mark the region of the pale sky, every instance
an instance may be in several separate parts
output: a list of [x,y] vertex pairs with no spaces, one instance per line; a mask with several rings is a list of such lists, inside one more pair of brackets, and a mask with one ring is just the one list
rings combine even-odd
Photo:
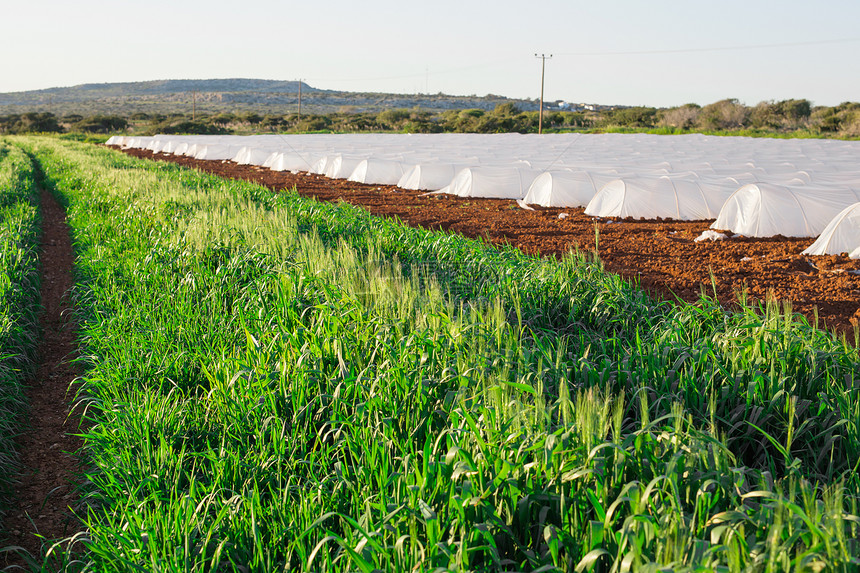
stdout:
[[781,1],[745,0],[700,1],[696,0],[517,1],[436,0],[417,3],[388,0],[329,0],[325,2],[258,0],[149,0],[143,3],[120,0],[0,0],[0,93],[80,84],[164,79],[249,78],[289,80],[302,78],[313,87],[339,90],[406,93],[493,94],[532,99],[540,94],[540,61],[534,53],[554,54],[546,64],[545,96],[547,100],[666,107],[691,102],[705,104],[731,97],[752,106],[760,101],[805,98],[818,105],[834,105],[843,101],[860,101],[860,3],[856,0]]

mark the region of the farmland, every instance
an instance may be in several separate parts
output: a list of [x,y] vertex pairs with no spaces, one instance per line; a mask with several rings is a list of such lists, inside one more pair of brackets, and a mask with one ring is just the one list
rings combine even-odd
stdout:
[[582,208],[537,208],[533,211],[523,210],[511,200],[470,198],[462,199],[407,190],[389,185],[363,184],[311,174],[276,171],[233,162],[210,161],[128,148],[125,152],[140,157],[170,162],[231,178],[253,181],[277,191],[295,188],[299,194],[325,201],[343,201],[361,207],[378,216],[396,217],[414,226],[447,230],[502,245],[513,245],[529,253],[560,257],[573,248],[597,252],[606,268],[628,278],[655,295],[695,302],[701,294],[702,285],[724,305],[731,306],[743,291],[752,300],[766,301],[769,297],[791,301],[793,309],[821,327],[840,330],[851,338],[860,315],[860,260],[837,256],[805,257],[800,252],[811,243],[811,239],[778,237],[763,239],[737,237],[724,242],[694,241],[710,225],[708,221],[608,221],[600,222],[585,214]]
[[[732,305],[742,291],[752,300],[792,300],[793,308],[821,327],[836,328],[851,336],[860,316],[860,259],[838,255],[860,248],[857,226],[846,225],[846,243],[810,257],[808,249],[840,210],[860,200],[855,142],[754,140],[690,136],[558,135],[544,139],[518,135],[491,136],[463,135],[424,136],[382,135],[249,136],[113,138],[127,153],[182,164],[225,176],[256,181],[276,190],[295,188],[302,195],[357,204],[378,215],[395,216],[414,225],[455,230],[466,235],[514,245],[533,253],[561,256],[573,247],[598,251],[607,268],[637,281],[653,292],[694,302],[704,284],[723,304]],[[700,240],[715,228],[732,229],[728,235],[716,234],[720,241]]]
[[[773,303],[727,310],[708,295],[675,304],[656,300],[606,268],[591,252],[569,251],[549,260],[508,246],[410,226],[344,203],[318,202],[287,188],[278,194],[251,182],[230,180],[163,162],[148,162],[95,146],[44,138],[20,138],[5,146],[18,158],[19,181],[31,181],[36,170],[67,211],[76,253],[73,294],[80,331],[82,383],[76,398],[85,417],[82,456],[88,463],[79,534],[57,546],[45,563],[90,571],[465,570],[617,571],[630,570],[850,570],[857,566],[860,488],[855,466],[860,450],[857,349]],[[7,264],[5,272],[20,278],[29,272]]]

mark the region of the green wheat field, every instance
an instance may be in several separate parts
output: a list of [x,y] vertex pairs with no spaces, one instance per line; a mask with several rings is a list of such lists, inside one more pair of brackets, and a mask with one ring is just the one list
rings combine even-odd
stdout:
[[837,338],[774,302],[727,310],[705,292],[695,304],[660,302],[605,269],[594,253],[571,252],[560,260],[544,259],[449,233],[415,229],[344,204],[328,204],[166,164],[141,161],[95,145],[44,137],[0,138],[0,481],[7,492],[18,466],[11,446],[37,333],[39,217],[35,189],[43,185],[66,207],[76,255],[74,293],[83,379],[70,398],[87,421],[81,457],[87,469],[74,510],[78,532],[65,540],[46,540],[43,554],[31,558],[34,570],[219,572],[322,571],[596,571],[860,571],[860,363],[856,339]]

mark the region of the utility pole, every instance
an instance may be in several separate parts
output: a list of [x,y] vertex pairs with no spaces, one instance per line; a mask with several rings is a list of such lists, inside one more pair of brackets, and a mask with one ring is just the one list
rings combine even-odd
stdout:
[[552,54],[547,55],[545,54],[539,54],[535,53],[534,56],[537,58],[541,58],[542,62],[541,83],[540,101],[539,122],[539,135],[542,131],[543,103],[544,101],[544,88],[545,66],[545,62],[547,58],[552,58]]
[[302,80],[303,79],[299,78],[298,83],[298,116],[297,121],[300,122],[301,118],[301,113],[302,91]]
[[196,108],[197,90],[193,90],[192,93],[193,108],[192,109],[192,121],[196,121]]

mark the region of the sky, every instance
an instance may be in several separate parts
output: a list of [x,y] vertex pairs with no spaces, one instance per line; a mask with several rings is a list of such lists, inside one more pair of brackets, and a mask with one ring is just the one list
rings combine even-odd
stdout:
[[779,1],[773,0],[722,0],[718,3],[697,0],[511,1],[438,0],[421,2],[378,0],[277,1],[273,0],[150,0],[141,3],[122,0],[0,0],[3,24],[0,36],[0,93],[92,83],[177,79],[250,78],[303,81],[316,88],[365,92],[473,94],[535,99],[540,95],[541,61],[535,54],[553,54],[546,62],[544,86],[547,101],[666,107],[690,103],[707,104],[729,97],[751,106],[761,101],[807,98],[817,105],[834,105],[844,101],[860,101],[860,8],[858,0]]

